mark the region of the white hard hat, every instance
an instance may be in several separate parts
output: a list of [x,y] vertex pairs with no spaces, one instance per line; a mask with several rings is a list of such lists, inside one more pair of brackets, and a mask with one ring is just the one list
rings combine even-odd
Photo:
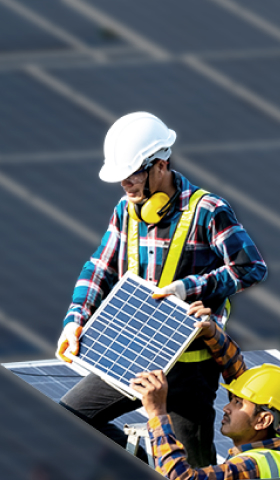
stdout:
[[104,143],[104,154],[105,158],[104,163],[99,173],[101,180],[112,183],[122,181],[139,169],[142,164],[146,164],[154,158],[160,158],[167,161],[171,153],[170,147],[175,142],[176,134],[173,130],[168,129],[166,125],[157,117],[147,112],[135,112],[126,115],[118,119],[111,127],[108,131]]

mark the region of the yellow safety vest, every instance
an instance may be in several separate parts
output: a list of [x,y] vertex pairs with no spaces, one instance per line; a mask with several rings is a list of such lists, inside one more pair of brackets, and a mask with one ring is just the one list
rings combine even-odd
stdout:
[[269,449],[254,449],[247,451],[243,452],[235,456],[244,456],[252,458],[256,461],[259,469],[259,475],[261,479],[276,479],[280,478],[280,451],[273,450]]
[[[183,250],[190,226],[197,204],[201,197],[209,192],[198,188],[191,196],[189,202],[189,209],[183,212],[176,228],[162,272],[158,285],[161,288],[168,285],[172,282]],[[138,222],[130,217],[129,216],[128,229],[128,240],[127,244],[128,266],[128,270],[138,275],[139,271],[139,259],[138,236]],[[186,351],[179,357],[178,361],[185,362],[196,362],[205,360],[211,358],[210,352],[206,349],[200,349],[202,350],[190,351]],[[230,302],[227,300],[226,308],[229,316],[229,310]]]

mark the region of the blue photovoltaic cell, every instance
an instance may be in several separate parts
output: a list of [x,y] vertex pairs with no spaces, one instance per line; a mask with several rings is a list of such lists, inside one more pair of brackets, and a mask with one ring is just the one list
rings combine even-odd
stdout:
[[[72,369],[65,363],[59,360],[51,359],[40,361],[18,362],[7,364],[2,364],[2,366],[9,370],[28,384],[55,402],[58,403],[62,397],[86,375],[86,372],[77,372]],[[147,421],[147,418],[138,410],[125,414],[115,419],[113,423],[122,430],[125,423],[132,424],[139,423],[143,423]],[[140,445],[145,446],[142,440]]]
[[79,382],[83,377],[82,375],[69,368],[65,363],[55,360],[50,360],[45,363],[44,361],[32,362],[24,363],[26,362],[20,362],[12,364],[3,364],[3,366],[42,393],[56,402],[59,402],[60,398]]
[[70,357],[75,361],[98,374],[108,376],[114,381],[120,382],[121,386],[125,390],[136,373],[145,370],[163,369],[166,374],[173,365],[183,348],[187,346],[193,338],[196,330],[192,325],[197,319],[187,315],[188,305],[170,296],[159,301],[152,298],[154,287],[149,283],[128,272],[121,280],[89,321],[83,331],[80,341],[80,351],[78,357]]

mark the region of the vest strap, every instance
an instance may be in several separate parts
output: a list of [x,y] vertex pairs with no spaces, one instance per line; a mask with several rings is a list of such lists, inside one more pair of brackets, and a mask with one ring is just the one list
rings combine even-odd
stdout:
[[[162,272],[158,285],[159,289],[169,284],[173,281],[176,271],[185,243],[198,201],[207,193],[205,190],[199,189],[192,194],[189,201],[189,209],[183,212],[176,228],[169,250]],[[186,363],[203,361],[211,358],[211,355],[207,349],[201,349],[203,350],[189,351],[184,352],[178,359],[178,361]]]
[[181,255],[189,230],[190,225],[198,202],[202,196],[208,193],[207,191],[201,189],[197,189],[191,196],[189,202],[189,209],[183,212],[180,219],[178,223],[170,245],[168,254],[162,271],[160,279],[158,283],[158,287],[160,288],[164,287],[172,282],[174,278],[175,274]]
[[137,275],[139,275],[139,262],[138,227],[138,222],[129,215],[128,222],[128,229],[127,248],[128,266],[128,270]]
[[[183,212],[175,230],[163,268],[160,279],[158,283],[158,287],[161,288],[172,283],[177,269],[189,230],[189,228],[193,218],[197,204],[203,195],[210,193],[202,189],[197,189],[191,196],[189,200],[189,209]],[[138,233],[138,222],[129,215],[128,224],[128,237],[127,244],[128,270],[139,276],[139,256]],[[187,363],[203,361],[211,358],[211,355],[207,349],[201,349],[203,350],[190,351],[186,351],[179,357],[178,361]],[[229,311],[230,303],[228,298],[226,303],[227,317],[229,316]]]
[[207,349],[203,349],[201,350],[190,351],[186,351],[179,357],[178,361],[187,363],[198,362],[210,359],[212,356],[208,350]]

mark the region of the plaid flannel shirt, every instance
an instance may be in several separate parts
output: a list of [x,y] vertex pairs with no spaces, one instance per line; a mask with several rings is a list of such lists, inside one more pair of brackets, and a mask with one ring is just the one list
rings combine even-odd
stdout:
[[[255,448],[265,448],[280,451],[280,438],[275,438],[231,448],[227,459],[222,465],[210,466],[195,469],[191,468],[186,459],[186,453],[182,444],[176,439],[169,414],[161,416],[152,418],[148,423],[148,429],[155,461],[156,471],[172,480],[231,480],[255,478],[259,478],[259,470],[255,460],[246,456],[246,452]],[[246,369],[243,356],[237,344],[218,326],[216,326],[216,331],[214,336],[210,339],[204,339],[215,360],[220,366],[224,380],[228,383],[243,373]],[[244,453],[244,455],[236,457],[239,453]]]
[[[194,469],[187,463],[186,457],[186,453],[182,444],[176,439],[169,414],[164,416],[155,417],[148,422],[148,426],[155,462],[156,471],[171,480],[224,480],[251,479],[260,478],[257,464],[255,460],[246,456],[246,452],[255,448],[265,448],[280,451],[280,439],[276,438],[235,447],[229,450],[229,457],[223,464]],[[234,456],[243,452],[244,455],[236,457]]]
[[[237,219],[229,204],[223,199],[213,194],[208,194],[202,198],[198,205],[174,279],[183,279],[187,293],[186,301],[190,303],[196,300],[203,300],[204,304],[212,308],[217,321],[222,321],[224,306],[226,298],[266,278],[266,266],[254,243]],[[83,326],[127,269],[127,239],[128,217],[127,207],[128,199],[124,195],[115,208],[108,227],[99,247],[85,264],[75,286],[71,303],[63,324],[74,321]],[[166,258],[171,239],[182,212],[188,208],[190,195],[198,188],[190,183],[185,177],[181,176],[181,194],[177,203],[158,225],[139,222],[139,276],[155,284],[159,281],[163,265]]]

